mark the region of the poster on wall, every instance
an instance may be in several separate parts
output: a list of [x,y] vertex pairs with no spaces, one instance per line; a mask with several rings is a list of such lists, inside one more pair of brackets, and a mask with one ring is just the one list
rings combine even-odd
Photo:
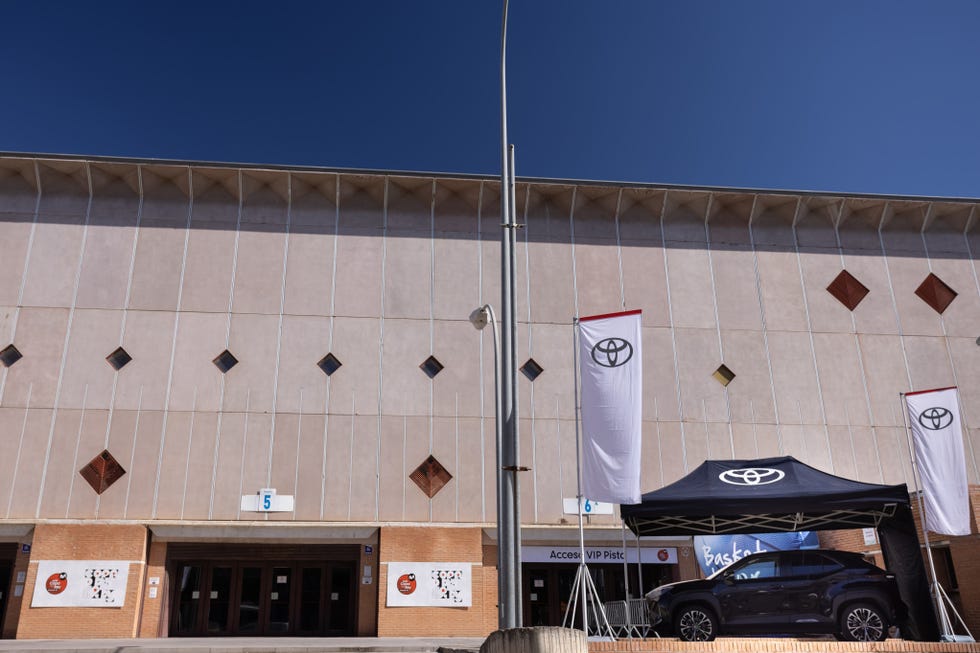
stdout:
[[444,562],[389,562],[387,566],[387,581],[386,606],[391,607],[470,607],[472,603],[472,563]]
[[124,605],[128,579],[129,561],[59,561],[43,560],[38,562],[38,571],[31,603],[31,607],[101,607],[118,608]]

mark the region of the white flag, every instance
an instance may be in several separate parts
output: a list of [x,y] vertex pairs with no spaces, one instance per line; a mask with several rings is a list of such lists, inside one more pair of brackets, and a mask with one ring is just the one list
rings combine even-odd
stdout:
[[970,508],[957,388],[942,389],[905,394],[913,438],[916,458],[925,504],[925,520],[926,528],[938,534],[959,535],[970,535]]
[[584,496],[591,500],[623,504],[633,504],[641,502],[640,483],[640,466],[642,411],[641,311],[587,317],[579,319],[581,374],[581,410],[583,434],[582,475]]

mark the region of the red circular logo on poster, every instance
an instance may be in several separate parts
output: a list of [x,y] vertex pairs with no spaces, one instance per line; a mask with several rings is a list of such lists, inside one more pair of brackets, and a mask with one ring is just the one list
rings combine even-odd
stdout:
[[53,595],[61,594],[67,587],[67,574],[63,572],[52,574],[45,582],[45,588],[47,592]]
[[411,594],[416,590],[417,584],[415,574],[404,574],[399,577],[396,584],[399,592],[405,595]]
[[667,550],[665,549],[660,549],[657,554],[658,559],[661,561],[667,561],[669,558],[669,554]]

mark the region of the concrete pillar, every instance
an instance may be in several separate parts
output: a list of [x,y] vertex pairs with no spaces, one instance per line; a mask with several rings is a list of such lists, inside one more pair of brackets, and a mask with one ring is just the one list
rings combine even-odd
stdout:
[[588,647],[586,634],[580,630],[557,627],[534,627],[532,628],[518,628],[494,631],[486,640],[480,648],[480,653],[588,653]]

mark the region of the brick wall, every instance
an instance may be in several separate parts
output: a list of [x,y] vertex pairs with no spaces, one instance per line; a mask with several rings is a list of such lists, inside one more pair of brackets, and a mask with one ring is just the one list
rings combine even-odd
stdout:
[[[141,615],[139,619],[139,637],[165,637],[167,633],[167,627],[169,588],[167,587],[166,560],[167,542],[152,541],[147,561],[146,576],[143,588],[144,596]],[[155,584],[151,584],[154,578],[159,581]],[[152,596],[154,588],[156,596]]]
[[[21,611],[16,635],[18,639],[65,638],[128,638],[137,636],[138,617],[142,603],[147,532],[144,526],[130,525],[39,524],[35,528],[31,554],[24,591],[24,601]],[[131,560],[124,606],[120,608],[34,608],[30,607],[40,560]]]
[[[481,528],[422,527],[382,527],[380,532],[378,584],[378,636],[484,636],[496,629],[497,622],[495,548],[484,545]],[[401,607],[386,608],[387,562],[418,562],[467,562],[472,564],[472,606],[467,608]]]

